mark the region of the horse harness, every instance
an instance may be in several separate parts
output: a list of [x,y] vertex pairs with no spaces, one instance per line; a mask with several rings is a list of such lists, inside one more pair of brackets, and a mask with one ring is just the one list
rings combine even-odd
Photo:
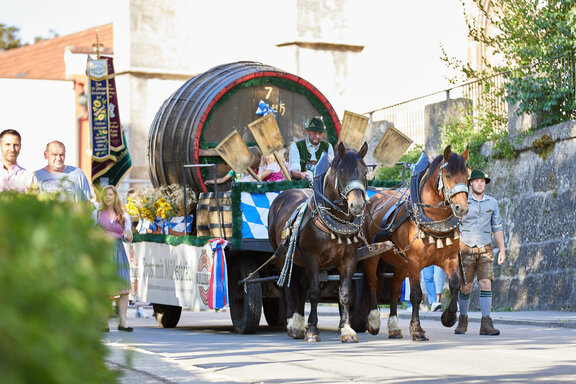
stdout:
[[[359,190],[366,194],[366,185],[358,180],[353,180],[343,187],[339,183],[338,177],[335,178],[334,187],[338,192],[341,198],[334,202],[330,201],[324,194],[327,187],[327,178],[325,177],[330,166],[330,161],[327,154],[323,153],[317,165],[316,174],[312,183],[313,194],[307,199],[307,209],[311,214],[305,215],[300,226],[302,229],[311,219],[317,228],[330,235],[332,240],[337,239],[338,243],[342,244],[344,240],[348,244],[357,243],[358,239],[357,235],[364,237],[361,232],[365,217],[366,215],[356,216],[353,221],[348,221],[341,219],[330,211],[333,210],[345,214],[347,214],[335,204],[342,204],[346,200],[349,193],[354,190]],[[298,211],[297,209],[286,223],[282,235],[283,240],[291,231]]]
[[[348,245],[358,242],[357,234],[368,245],[362,230],[365,215],[356,216],[352,222],[341,219],[332,213],[331,209],[346,214],[342,210],[327,198],[323,192],[327,186],[326,174],[330,163],[327,155],[324,152],[317,165],[316,172],[312,185],[313,194],[294,211],[286,222],[281,234],[282,241],[275,254],[287,250],[284,265],[277,284],[282,287],[285,283],[289,286],[295,250],[300,231],[312,220],[315,226],[325,233],[329,234],[332,240],[337,239],[338,244],[343,244],[343,237]],[[338,190],[340,197],[335,203],[339,204],[347,199],[346,195],[356,188],[366,194],[366,185],[358,180],[354,180],[348,183],[344,188],[340,188],[337,176],[333,186]]]
[[[427,155],[423,152],[418,162],[411,167],[410,187],[410,195],[406,196],[407,188],[402,188],[403,192],[395,205],[390,208],[383,217],[380,228],[383,228],[384,237],[392,241],[392,234],[398,228],[409,218],[413,220],[419,230],[405,249],[401,249],[395,244],[396,250],[403,256],[417,237],[424,239],[428,237],[429,244],[436,244],[437,248],[444,248],[443,238],[447,246],[452,244],[450,237],[458,240],[459,236],[457,230],[461,221],[451,213],[447,218],[439,220],[432,220],[424,213],[423,208],[436,208],[442,204],[449,207],[452,196],[462,192],[468,193],[468,188],[466,184],[460,182],[448,190],[443,181],[443,170],[448,164],[443,158],[437,180],[438,190],[443,190],[444,200],[435,206],[422,203],[420,197],[423,181],[430,170],[430,164]],[[404,205],[406,208],[399,217],[399,213]],[[385,206],[382,205],[376,212]]]

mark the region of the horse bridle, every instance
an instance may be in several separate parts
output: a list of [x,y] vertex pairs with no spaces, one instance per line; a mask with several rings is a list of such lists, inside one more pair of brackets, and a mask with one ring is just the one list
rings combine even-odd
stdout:
[[[343,188],[341,188],[338,177],[338,173],[336,171],[334,186],[341,198],[334,202],[338,204],[344,205],[343,202],[347,201],[347,197],[350,192],[354,190],[361,190],[363,193],[366,201],[367,201],[366,188],[366,184],[357,179],[351,181]],[[339,211],[344,214],[347,214],[339,208],[323,196],[322,196],[333,208]],[[324,176],[323,191],[326,190],[326,183],[328,178]]]
[[443,180],[443,171],[445,167],[449,164],[443,160],[438,174],[438,190],[442,189],[444,196],[444,204],[449,207],[450,201],[453,196],[459,193],[464,193],[468,194],[468,188],[467,184],[462,183],[458,183],[448,190],[447,189],[445,184]]
[[367,185],[367,180],[364,183],[357,179],[351,181],[342,189],[339,182],[338,176],[338,172],[336,172],[335,179],[335,187],[341,196],[342,200],[346,200],[349,193],[354,190],[361,190],[364,195],[366,201],[367,199],[368,201],[366,193]]

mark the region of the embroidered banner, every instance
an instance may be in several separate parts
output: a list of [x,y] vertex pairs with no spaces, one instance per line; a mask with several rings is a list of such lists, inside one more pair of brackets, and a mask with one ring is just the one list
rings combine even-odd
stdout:
[[124,133],[121,125],[114,74],[113,57],[102,57],[97,60],[88,59],[88,68],[90,103],[91,109],[90,118],[92,137],[92,180],[95,185],[99,184],[103,186],[108,184],[117,186],[132,167],[132,162],[125,141]]
[[115,79],[112,75],[114,74],[113,58],[109,57],[100,57],[107,61],[108,75],[109,73],[108,84],[108,88],[109,102],[108,106],[109,124],[109,133],[110,151],[121,151],[124,147],[124,140],[121,127],[116,88]]
[[110,149],[108,106],[109,97],[108,92],[108,66],[106,60],[92,60],[89,58],[87,68],[89,84],[89,103],[90,114],[89,112],[91,130],[92,152],[93,159],[100,161],[111,158]]

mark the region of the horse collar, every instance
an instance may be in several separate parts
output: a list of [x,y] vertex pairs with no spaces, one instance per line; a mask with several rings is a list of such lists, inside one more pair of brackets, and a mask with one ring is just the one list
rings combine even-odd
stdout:
[[316,215],[318,218],[330,232],[340,236],[352,236],[359,232],[362,227],[364,220],[364,215],[354,217],[353,221],[349,222],[338,218],[330,212],[330,209],[323,204],[323,200],[316,199],[316,194],[314,194],[315,209],[312,209],[312,215]]
[[[453,232],[459,226],[460,220],[452,214],[444,219],[435,221],[431,219],[424,213],[423,208],[426,205],[421,202],[420,195],[422,187],[421,183],[425,174],[430,171],[428,166],[424,168],[420,168],[419,172],[412,174],[410,184],[410,206],[409,213],[420,228],[439,233],[444,233]],[[438,189],[444,189],[445,198],[444,203],[450,199],[455,194],[461,192],[461,188],[460,183],[447,191],[443,182],[442,173],[447,164],[443,159],[442,161],[439,172]]]

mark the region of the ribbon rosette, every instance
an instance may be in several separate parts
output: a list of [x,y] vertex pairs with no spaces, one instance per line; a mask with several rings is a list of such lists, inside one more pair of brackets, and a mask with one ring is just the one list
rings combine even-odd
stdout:
[[222,239],[215,239],[210,241],[210,243],[213,253],[213,261],[209,289],[209,296],[208,305],[210,309],[219,309],[229,306],[228,293],[228,279],[226,261],[224,250],[227,244],[226,240]]
[[269,107],[267,103],[266,103],[262,100],[260,100],[256,113],[256,115],[260,115],[265,116],[271,113],[273,114],[276,119],[276,115],[274,111],[271,107]]

